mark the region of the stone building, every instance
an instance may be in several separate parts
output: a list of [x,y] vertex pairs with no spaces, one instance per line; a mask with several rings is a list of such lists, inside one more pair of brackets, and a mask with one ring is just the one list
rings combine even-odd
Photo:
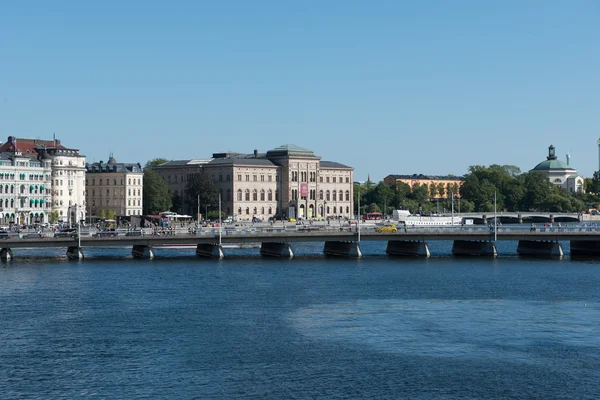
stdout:
[[[51,140],[28,139],[9,136],[7,142],[0,146],[0,153],[6,154],[2,158],[4,173],[4,193],[3,204],[5,209],[8,200],[9,208],[2,211],[6,221],[6,213],[14,214],[16,219],[21,223],[50,222],[50,214],[56,212],[59,222],[66,222],[80,220],[84,220],[86,215],[85,193],[85,156],[80,155],[78,150],[65,147],[57,139]],[[15,192],[5,193],[7,184],[15,187]],[[14,204],[14,208],[9,205]]]
[[548,149],[548,154],[547,159],[536,165],[531,171],[535,171],[544,173],[548,177],[549,181],[558,187],[565,190],[571,194],[577,192],[583,193],[584,189],[584,178],[578,174],[576,170],[569,165],[569,157],[568,155],[566,164],[558,159],[555,153],[555,147],[551,144]]
[[[221,194],[221,209],[237,220],[250,220],[255,217],[263,219],[271,217],[308,219],[332,217],[350,217],[354,214],[353,203],[353,168],[336,162],[323,161],[311,151],[294,145],[284,145],[260,154],[256,150],[251,154],[229,153],[215,153],[211,159],[203,160],[182,160],[168,162],[154,168],[167,183],[170,191],[185,198],[185,188],[192,175],[196,173],[208,174]],[[196,215],[195,206],[184,201],[178,213]],[[219,205],[210,205],[210,210],[215,210]]]
[[107,216],[109,210],[113,211],[116,217],[128,217],[142,214],[143,196],[143,171],[140,163],[118,163],[111,153],[107,162],[86,163],[86,201],[90,215],[98,217],[103,210]]

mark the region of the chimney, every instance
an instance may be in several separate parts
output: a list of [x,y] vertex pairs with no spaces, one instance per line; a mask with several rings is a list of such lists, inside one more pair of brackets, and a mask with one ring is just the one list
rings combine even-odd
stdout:
[[256,148],[254,151],[254,158],[258,158],[258,151]]

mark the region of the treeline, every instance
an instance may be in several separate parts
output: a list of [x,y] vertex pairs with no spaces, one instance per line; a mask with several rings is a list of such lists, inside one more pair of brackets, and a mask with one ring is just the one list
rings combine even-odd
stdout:
[[[595,173],[594,178],[585,180],[586,194],[578,193],[571,195],[551,183],[546,175],[538,171],[522,173],[518,167],[509,165],[492,165],[488,166],[471,166],[460,188],[431,189],[424,185],[416,185],[412,188],[403,182],[393,188],[381,182],[377,184],[368,183],[355,186],[355,208],[358,207],[359,195],[361,206],[360,213],[379,211],[390,215],[394,209],[405,209],[414,214],[423,213],[449,212],[453,207],[456,212],[494,211],[494,195],[496,199],[496,206],[498,211],[537,211],[560,212],[583,212],[587,205],[600,203],[597,193],[600,193],[600,174]],[[440,200],[435,198],[436,192],[446,196]],[[455,196],[448,195],[448,193],[460,193]]]

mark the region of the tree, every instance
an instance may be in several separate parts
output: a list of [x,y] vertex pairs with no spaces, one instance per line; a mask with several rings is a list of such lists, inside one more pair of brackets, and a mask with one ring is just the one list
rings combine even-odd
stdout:
[[99,216],[101,220],[105,220],[106,218],[106,213],[104,209],[102,209],[101,211],[100,209],[100,213]]
[[112,220],[114,220],[115,216],[115,212],[111,209],[110,208],[107,212],[107,219]]
[[53,211],[52,212],[50,215],[50,223],[54,223],[58,220],[59,216],[59,214],[57,210]]
[[146,169],[144,172],[144,178],[143,195],[144,199],[143,206],[143,214],[156,214],[171,209],[172,203],[167,184],[157,172],[151,169]]
[[[198,207],[199,205],[218,205],[218,192],[214,184],[207,174],[197,173],[192,175],[186,186],[185,193],[185,198],[188,204],[192,204]],[[199,199],[200,203],[197,203]]]
[[156,158],[146,162],[144,169],[152,169],[157,166],[169,161],[170,160],[168,160],[164,158]]
[[600,171],[595,171],[591,180],[588,184],[588,188],[586,190],[597,195],[600,195]]

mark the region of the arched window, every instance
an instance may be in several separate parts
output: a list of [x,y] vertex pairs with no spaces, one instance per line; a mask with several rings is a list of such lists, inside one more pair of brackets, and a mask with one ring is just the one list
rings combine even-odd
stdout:
[[345,198],[346,201],[350,201],[350,192],[348,191],[346,191]]
[[339,192],[339,198],[338,196],[339,201],[343,201],[343,192],[341,189]]
[[337,201],[337,198],[336,191],[333,191],[332,193],[333,197],[332,199],[333,201]]
[[102,179],[99,179],[99,185],[102,185]]
[[272,209],[270,206],[268,210],[269,215],[272,215]]
[[330,192],[328,189],[326,192],[326,201],[330,201]]
[[349,214],[350,210],[349,212],[349,208],[350,207],[346,206],[346,214]]
[[249,207],[246,207],[246,215],[249,215],[250,214],[250,210]]
[[[245,194],[245,199],[246,201],[250,201],[250,193],[249,189],[246,189]],[[249,214],[249,212],[246,213]]]
[[[238,189],[237,194],[237,201],[242,201],[242,190],[240,189]],[[240,209],[240,215],[241,213],[241,207]]]
[[260,201],[265,201],[265,191],[262,189],[261,188],[260,195]]
[[319,192],[319,200],[323,200],[323,192],[321,189]]
[[267,195],[268,201],[272,201],[273,200],[273,196],[272,191],[270,188]]
[[240,206],[238,209],[238,214],[241,215],[242,213],[242,209]]
[[257,201],[258,199],[258,194],[256,189],[254,189],[253,192],[253,201]]
[[263,216],[265,212],[265,208],[263,207],[261,207],[261,213]]
[[257,214],[257,209],[255,206],[253,209],[253,213],[254,215]]

